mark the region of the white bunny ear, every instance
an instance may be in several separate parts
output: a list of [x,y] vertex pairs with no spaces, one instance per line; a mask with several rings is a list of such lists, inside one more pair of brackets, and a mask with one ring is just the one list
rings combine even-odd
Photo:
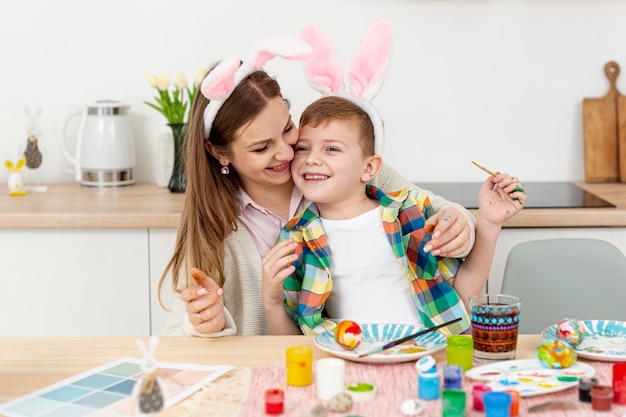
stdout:
[[343,88],[343,74],[341,66],[335,51],[329,41],[317,26],[312,25],[304,28],[301,32],[301,38],[307,42],[313,48],[313,52],[304,62],[305,75],[308,82],[313,88],[324,95],[337,94],[342,92]]
[[349,75],[350,87],[352,93],[366,100],[371,101],[380,90],[385,79],[389,63],[392,37],[391,28],[388,22],[384,20],[379,20],[372,25],[365,36],[350,69]]
[[311,46],[299,38],[291,35],[280,35],[263,40],[257,43],[250,53],[248,57],[243,64],[251,67],[252,71],[262,68],[266,62],[277,56],[290,60],[302,60],[309,56],[312,51]]
[[149,344],[149,352],[153,354],[155,352],[159,342],[159,340],[158,336],[154,336],[154,335],[150,337]]
[[146,346],[142,339],[138,338],[136,340],[136,345],[143,355],[145,355],[147,352],[148,351]]

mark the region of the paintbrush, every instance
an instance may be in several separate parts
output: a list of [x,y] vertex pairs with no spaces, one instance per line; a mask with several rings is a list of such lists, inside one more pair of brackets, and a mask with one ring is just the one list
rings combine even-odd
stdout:
[[370,351],[358,355],[359,358],[371,355],[372,354],[380,352],[395,346],[416,338],[424,334],[440,329],[440,328],[448,326],[461,320],[463,318],[459,317],[455,319],[427,329],[423,330],[411,335],[389,342],[382,346],[374,349]]
[[498,173],[492,171],[486,168],[474,161],[471,161],[475,166],[492,176],[494,176],[494,177],[498,175]]

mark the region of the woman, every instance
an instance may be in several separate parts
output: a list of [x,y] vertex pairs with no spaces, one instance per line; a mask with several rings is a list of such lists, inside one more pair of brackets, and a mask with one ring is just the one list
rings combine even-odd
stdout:
[[[261,297],[262,269],[261,260],[273,245],[282,226],[304,206],[302,195],[292,182],[290,163],[294,155],[292,147],[298,139],[298,133],[277,82],[251,61],[264,62],[253,56],[234,67],[231,59],[224,60],[207,75],[193,104],[186,142],[186,195],[174,253],[159,283],[160,296],[168,271],[172,273],[174,300],[162,334],[212,337],[236,334],[241,335],[270,334]],[[436,214],[429,222],[436,225],[431,249],[434,254],[461,257],[469,253],[473,241],[475,220],[462,206],[431,195]],[[396,190],[411,184],[386,166],[372,183],[384,190]],[[223,74],[234,71],[230,78]],[[439,222],[445,216],[447,221]]]

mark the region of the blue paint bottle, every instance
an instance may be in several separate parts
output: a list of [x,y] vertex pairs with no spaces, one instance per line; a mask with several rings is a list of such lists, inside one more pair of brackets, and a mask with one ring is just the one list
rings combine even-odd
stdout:
[[462,389],[462,383],[463,371],[461,365],[444,365],[443,370],[443,382],[444,380],[443,389]]
[[424,356],[417,361],[416,366],[419,373],[418,376],[418,398],[425,400],[432,400],[440,398],[440,380],[437,372],[436,363],[432,356]]

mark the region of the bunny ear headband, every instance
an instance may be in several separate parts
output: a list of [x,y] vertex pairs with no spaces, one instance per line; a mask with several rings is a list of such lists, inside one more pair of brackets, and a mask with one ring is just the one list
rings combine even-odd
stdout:
[[249,53],[247,59],[242,62],[237,57],[229,57],[220,62],[205,78],[201,83],[200,90],[210,101],[204,112],[203,123],[204,140],[209,138],[212,125],[217,113],[232,92],[245,77],[262,68],[266,62],[277,56],[292,60],[304,60],[312,51],[310,46],[300,38],[288,35],[282,35],[261,41]]
[[363,109],[368,115],[374,127],[376,153],[382,155],[384,147],[384,128],[382,119],[371,101],[380,90],[384,81],[388,67],[391,48],[391,29],[388,21],[378,20],[370,27],[362,42],[352,63],[349,73],[349,88],[344,91],[343,74],[338,58],[333,48],[320,29],[315,26],[308,26],[302,30],[301,36],[313,49],[313,54],[304,61],[305,74],[309,84],[324,96],[335,95],[349,100]]

